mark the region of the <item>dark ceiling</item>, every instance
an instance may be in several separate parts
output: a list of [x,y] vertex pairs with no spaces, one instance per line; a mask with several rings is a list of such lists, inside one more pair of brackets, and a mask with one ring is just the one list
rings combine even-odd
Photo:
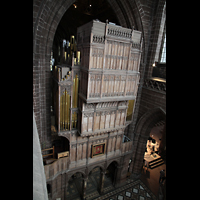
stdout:
[[70,6],[70,7],[63,16],[57,28],[54,38],[53,46],[53,50],[54,54],[58,51],[58,46],[61,40],[63,39],[70,40],[70,35],[74,35],[76,39],[77,30],[77,26],[78,27],[92,20],[93,19],[98,19],[103,22],[106,22],[106,18],[107,19],[111,22],[115,23],[119,25],[119,23],[113,10],[109,3],[105,0],[77,0],[74,4]]

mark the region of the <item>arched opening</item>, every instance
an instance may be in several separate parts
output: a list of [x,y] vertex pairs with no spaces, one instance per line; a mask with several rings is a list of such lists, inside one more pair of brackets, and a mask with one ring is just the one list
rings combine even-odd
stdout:
[[105,187],[111,186],[110,187],[115,185],[116,174],[117,172],[117,167],[118,165],[116,161],[114,161],[110,163],[106,170],[105,179]]
[[82,194],[83,184],[83,180],[84,176],[81,172],[77,172],[71,176],[68,182],[68,184],[66,194],[66,199],[82,199]]
[[[144,12],[139,10],[140,4],[127,0],[126,2],[122,3],[116,0],[91,0],[90,2],[92,6],[88,5],[84,6],[90,1],[78,0],[61,1],[53,0],[47,3],[43,2],[38,7],[37,3],[33,3],[34,12],[33,21],[33,105],[41,146],[52,147],[51,138],[51,115],[51,108],[53,107],[52,84],[50,63],[51,55],[52,55],[56,61],[56,54],[58,54],[58,44],[62,38],[68,39],[73,29],[69,29],[70,26],[79,26],[74,24],[73,25],[73,20],[79,21],[80,25],[98,17],[98,19],[105,22],[106,19],[119,25],[130,28],[134,25],[137,30],[144,32],[140,12]],[[84,11],[87,13],[85,18],[79,17],[75,12],[71,14],[63,24],[58,28],[65,14],[71,9],[77,10],[79,6],[78,3],[83,3]],[[92,11],[92,10],[96,5],[96,10]],[[88,12],[92,12],[89,15]]]
[[134,134],[134,138],[133,147],[134,145],[133,154],[133,168],[132,172],[135,174],[140,174],[143,166],[144,161],[144,157],[146,149],[146,145],[152,129],[155,125],[157,123],[161,121],[165,121],[165,117],[166,115],[165,111],[161,108],[155,108],[148,111],[141,117],[136,126],[135,132]]
[[166,139],[165,141],[166,133],[166,122],[163,120],[161,120],[156,123],[155,123],[153,128],[151,129],[150,134],[147,140],[146,146],[146,150],[144,154],[144,161],[142,169],[142,172],[140,177],[143,182],[147,185],[148,185],[150,189],[154,194],[158,194],[158,193],[161,187],[163,193],[163,187],[166,181],[160,180],[160,173],[163,169],[164,171],[164,178],[166,178]]
[[[140,118],[138,122],[134,133],[133,152],[133,165],[132,172],[134,177],[138,177],[140,175],[141,180],[147,185],[154,194],[158,194],[159,183],[160,171],[164,169],[166,170],[166,165],[162,163],[162,158],[160,155],[160,149],[163,149],[162,145],[160,146],[161,143],[163,143],[163,147],[165,144],[165,139],[164,139],[166,135],[165,131],[166,123],[166,112],[162,108],[158,107],[149,110]],[[144,158],[145,155],[149,150],[146,145],[150,145],[150,155],[149,155],[151,159],[148,161],[152,161],[152,169],[145,167],[145,160],[149,160]],[[159,141],[160,137],[163,142]],[[161,127],[159,129],[155,127]],[[157,157],[158,154],[161,157]],[[157,142],[159,145],[156,146]],[[158,131],[162,131],[158,133]]]
[[88,176],[86,191],[86,196],[87,198],[87,194],[93,194],[93,197],[98,197],[100,193],[101,179],[101,172],[103,171],[100,166],[99,168],[98,166],[96,167],[94,167],[90,172]]
[[[53,40],[53,45],[51,51],[52,59],[54,59],[54,63],[51,67],[52,78],[56,72],[56,69],[58,69],[58,66],[71,59],[74,52],[75,63],[81,63],[82,53],[77,52],[77,28],[89,22],[94,19],[97,19],[103,22],[106,22],[106,19],[118,25],[120,25],[117,17],[113,10],[113,7],[105,0],[91,0],[89,5],[87,1],[82,0],[78,0],[72,4],[66,11],[63,15],[57,27]],[[74,92],[72,98],[67,96],[67,100],[60,97],[60,103],[63,107],[60,111],[60,122],[65,123],[63,120],[67,121],[67,129],[62,124],[60,130],[69,130],[70,126],[69,124],[72,123],[71,129],[75,129],[79,128],[80,124],[79,125],[80,120],[78,117],[78,109],[72,111],[72,119],[70,123],[70,112],[67,106],[66,114],[63,113],[62,110],[65,110],[64,105],[70,105],[70,98],[73,103],[73,108],[77,108],[78,105],[74,106],[75,98]],[[51,98],[52,118],[54,118],[56,122],[55,124],[59,132],[58,121],[59,116],[58,95],[59,95],[57,87],[57,82],[55,82],[53,77],[51,81]],[[81,73],[77,72],[77,81],[78,79],[77,89],[79,89],[80,83],[80,74]],[[79,101],[78,98],[78,91],[77,93],[76,99],[77,105]],[[74,83],[73,87],[73,91],[76,91],[76,87]],[[68,69],[63,67],[63,72]],[[75,79],[75,76],[72,78]]]
[[[117,23],[115,24],[119,25],[119,22],[110,4],[105,0],[91,0],[90,3],[84,0],[78,0],[72,4],[64,14],[61,20],[60,21],[56,31],[55,34],[53,42],[53,56],[55,59],[55,65],[57,65],[60,61],[60,52],[61,54],[60,44],[64,38],[65,40],[75,44],[76,44],[77,38],[77,27],[81,26],[94,19],[97,19],[105,23],[107,18],[110,22]],[[74,35],[74,38],[69,38]]]
[[161,144],[163,144],[164,137],[163,134],[165,125],[165,121],[161,120],[160,121],[156,123],[154,127],[152,128],[146,144],[144,158],[144,167],[146,167],[150,169],[153,169],[158,167],[164,164],[166,160],[165,154],[166,150],[165,151],[166,146]]
[[[53,141],[53,145],[55,148],[55,155],[54,155],[56,159],[60,158],[61,157],[69,156],[69,140],[65,137],[60,136],[59,139]],[[63,153],[65,152],[64,156],[61,155],[62,151]]]

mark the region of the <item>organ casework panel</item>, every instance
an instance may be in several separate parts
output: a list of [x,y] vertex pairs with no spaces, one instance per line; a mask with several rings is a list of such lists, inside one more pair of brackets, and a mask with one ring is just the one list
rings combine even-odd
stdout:
[[63,130],[69,130],[70,128],[70,96],[67,92],[65,88],[64,91],[62,95],[60,97],[60,128],[61,132]]
[[69,131],[73,129],[77,129],[78,125],[78,113],[79,113],[78,108],[78,104],[79,82],[79,71],[81,70],[74,69],[64,64],[65,65],[59,65],[54,68],[53,76],[54,78],[54,90],[53,92],[55,96],[55,103],[56,125],[59,133],[60,132],[65,131],[65,132]]
[[[141,32],[131,29],[124,28],[120,26],[93,20],[77,29],[77,43],[75,36],[71,36],[66,55],[64,54],[64,63],[53,67],[53,74],[54,80],[53,89],[54,97],[53,101],[56,118],[56,123],[59,134],[67,134],[75,130],[82,136],[96,135],[120,130],[125,128],[132,119],[134,106],[137,95],[138,85],[140,77],[139,69],[140,63],[142,44],[142,37]],[[115,143],[119,140],[115,139]]]
[[122,102],[110,102],[100,103],[96,104],[96,103],[87,104],[83,103],[83,108],[81,114],[81,128],[80,133],[82,136],[93,135],[103,132],[106,132],[116,130],[120,128],[125,128],[126,116],[127,115],[128,101],[124,101]]
[[80,68],[82,76],[80,95],[81,98],[88,103],[94,103],[108,101],[113,101],[113,97],[118,101],[123,99],[128,100],[132,100],[136,98],[138,85],[140,76],[139,70],[142,45],[142,37],[141,32],[107,23],[98,22],[93,20],[85,25],[78,27],[77,32],[78,43],[77,44],[77,50],[81,52],[81,64]]
[[57,101],[58,105],[58,120],[57,124],[58,128],[58,132],[62,131],[66,131],[71,129],[71,113],[72,91],[72,86],[73,84],[72,79],[72,75],[70,70],[69,67],[59,66],[58,67],[57,77],[58,91],[58,97]]
[[134,102],[136,100],[130,100],[128,101],[128,105],[127,114],[126,121],[131,121],[132,120],[132,116],[133,112]]

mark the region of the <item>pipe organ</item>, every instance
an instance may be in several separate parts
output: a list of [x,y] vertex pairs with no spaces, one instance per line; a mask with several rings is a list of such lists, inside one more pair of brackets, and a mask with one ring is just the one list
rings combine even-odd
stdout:
[[77,50],[81,52],[80,87],[79,96],[81,104],[80,121],[80,125],[79,132],[80,136],[97,135],[101,132],[107,132],[119,130],[120,128],[124,128],[132,121],[134,106],[136,98],[140,76],[139,69],[142,50],[142,36],[140,32],[133,29],[129,29],[109,23],[104,23],[94,20],[77,28]]
[[[78,110],[78,100],[79,78],[79,70],[75,69],[71,66],[64,64],[60,65],[58,65],[54,67],[53,74],[54,84],[53,82],[54,103],[55,114],[56,120],[56,124],[58,132],[65,131],[69,131],[77,128]],[[73,59],[69,57],[69,59],[71,59],[72,60]]]
[[139,69],[140,63],[142,44],[142,39],[141,32],[131,29],[124,28],[120,26],[93,20],[77,29],[77,43],[74,36],[71,36],[70,43],[67,42],[69,52],[62,53],[64,58],[61,63],[53,68],[54,86],[53,84],[54,96],[54,107],[56,118],[56,123],[58,131],[58,136],[62,132],[68,133],[72,130],[77,130],[77,133],[81,136],[97,135],[102,132],[118,131],[120,129],[124,129],[131,121],[133,116],[133,112],[137,94],[138,85],[140,77]]
[[[57,130],[58,136],[62,136],[68,139],[69,154],[67,158],[60,158],[67,152],[59,152],[56,170],[54,170],[55,174],[61,169],[68,173],[77,168],[84,170],[101,163],[104,167],[109,160],[117,160],[121,164],[117,167],[116,184],[126,180],[129,163],[133,153],[132,142],[134,142],[129,139],[124,140],[126,127],[130,124],[133,119],[138,87],[140,76],[139,70],[140,64],[142,44],[142,37],[141,32],[131,29],[124,28],[119,26],[94,20],[77,28],[77,37],[72,36],[70,41],[64,40],[60,47],[60,63],[56,63],[52,68],[53,80],[52,88],[53,92],[52,96],[53,100],[53,111],[55,115],[55,127]],[[53,174],[49,172],[47,175]]]
[[61,94],[60,99],[60,128],[61,132],[63,130],[69,130],[70,122],[70,108],[69,110],[70,106],[70,94],[68,94],[66,90],[65,88],[63,94]]

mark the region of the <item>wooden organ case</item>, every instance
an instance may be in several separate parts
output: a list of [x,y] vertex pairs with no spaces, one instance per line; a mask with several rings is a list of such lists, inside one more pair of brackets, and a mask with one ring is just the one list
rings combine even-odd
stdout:
[[[123,148],[122,142],[125,128],[132,120],[134,105],[136,99],[140,75],[139,70],[142,45],[142,39],[141,32],[115,25],[94,20],[77,28],[77,46],[73,36],[73,50],[71,46],[68,52],[63,51],[61,46],[61,63],[53,68],[53,96],[55,119],[58,135],[67,137],[70,141],[70,159],[71,164],[80,158],[83,160],[91,156],[91,144],[96,144],[88,142],[88,148],[84,144],[81,151],[73,149],[79,147],[78,142],[82,136],[85,143],[84,136],[93,136],[101,134],[105,134],[105,138],[101,142],[106,142],[104,152],[108,153]],[[106,138],[108,133],[114,136],[113,143],[110,139]]]
[[107,132],[123,128],[127,125],[127,121],[131,121],[133,113],[134,105],[137,93],[140,75],[139,70],[142,45],[142,41],[141,32],[131,29],[124,28],[120,26],[93,20],[77,29],[77,50],[80,51],[81,56],[80,79],[80,89],[79,93],[80,111],[79,132],[81,136],[95,135],[103,131]]

